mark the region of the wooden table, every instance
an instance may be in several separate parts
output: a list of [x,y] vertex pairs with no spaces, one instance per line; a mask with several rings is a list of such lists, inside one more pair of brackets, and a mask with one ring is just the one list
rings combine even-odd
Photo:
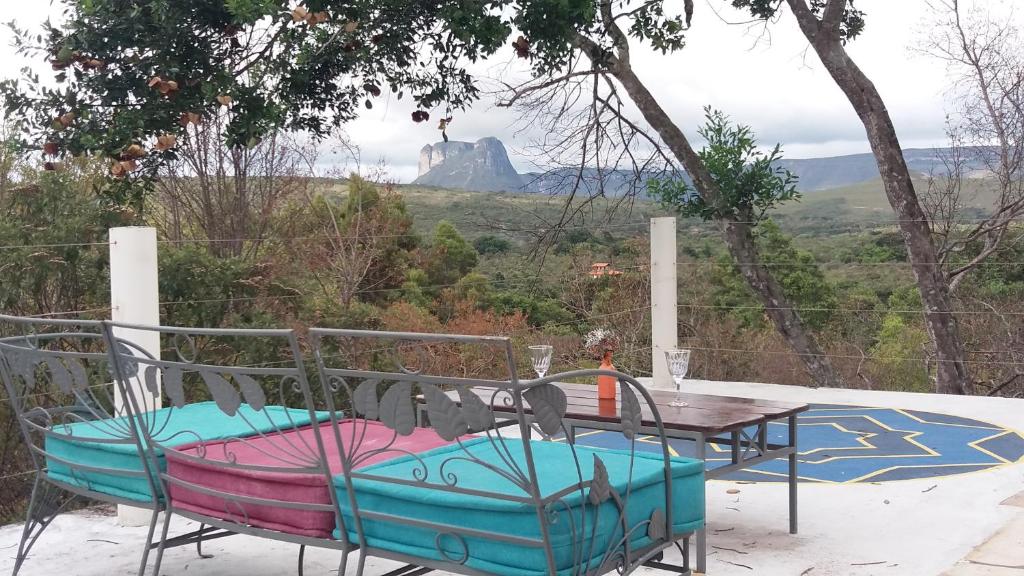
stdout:
[[[714,395],[682,394],[689,406],[675,407],[669,404],[677,395],[671,391],[648,389],[657,406],[667,438],[694,440],[697,458],[706,461],[708,444],[731,446],[731,463],[705,471],[705,477],[709,480],[774,459],[788,458],[789,533],[797,534],[798,522],[797,497],[797,415],[809,409],[808,404],[792,403]],[[568,431],[570,442],[574,442],[576,428],[616,431],[621,429],[618,400],[598,400],[596,386],[586,384],[556,383],[566,393],[568,406],[563,421]],[[696,568],[698,572],[706,573],[707,544],[706,529],[696,533]],[[768,424],[788,422],[788,441],[782,445],[768,442]],[[645,402],[641,399],[643,415],[641,434],[658,435],[652,415]],[[492,391],[474,390],[490,405]],[[499,403],[495,403],[494,410],[503,410]],[[452,396],[457,402],[458,398],[453,392]]]
[[[706,461],[708,443],[731,446],[731,463],[705,471],[706,480],[715,479],[734,471],[745,469],[766,461],[781,458],[788,458],[789,529],[793,535],[798,532],[797,486],[797,415],[809,409],[808,404],[792,403],[714,395],[682,394],[687,407],[676,407],[669,405],[676,395],[673,391],[648,389],[656,404],[667,437],[695,441],[697,458]],[[575,429],[620,430],[619,400],[598,400],[594,385],[558,383],[567,394],[568,406],[564,420],[569,430],[570,441],[574,441]],[[705,529],[696,534],[696,571],[706,573],[707,542]],[[768,442],[768,426],[771,422],[788,422],[788,441],[782,445]],[[649,410],[641,399],[644,412],[642,434],[658,435]]]

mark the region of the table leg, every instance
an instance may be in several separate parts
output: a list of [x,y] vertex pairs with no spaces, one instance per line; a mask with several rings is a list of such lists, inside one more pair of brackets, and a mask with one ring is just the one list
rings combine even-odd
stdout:
[[796,534],[798,529],[798,501],[797,497],[798,483],[797,436],[797,415],[789,416],[788,430],[789,434],[789,444],[793,451],[789,456],[789,521],[791,534]]
[[[705,527],[697,531],[696,536],[696,571],[702,574],[706,574],[707,541],[706,543],[706,516],[707,508],[705,499]],[[707,465],[706,460],[706,440],[703,434],[698,434],[696,440],[696,458],[705,462],[705,470]]]

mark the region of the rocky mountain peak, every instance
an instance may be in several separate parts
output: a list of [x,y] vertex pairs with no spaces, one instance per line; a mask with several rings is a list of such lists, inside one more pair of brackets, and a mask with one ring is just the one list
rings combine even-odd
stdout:
[[510,162],[505,148],[501,141],[493,137],[485,137],[473,143],[456,141],[440,142],[424,146],[420,151],[419,166],[419,176],[412,184],[479,191],[524,191],[524,181]]

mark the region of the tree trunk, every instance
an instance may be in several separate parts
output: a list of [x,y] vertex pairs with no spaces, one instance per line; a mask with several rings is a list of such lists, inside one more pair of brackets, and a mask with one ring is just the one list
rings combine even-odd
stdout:
[[936,359],[935,392],[953,394],[969,394],[969,382],[963,346],[953,308],[949,287],[938,260],[928,219],[920,204],[890,116],[877,89],[845,51],[837,21],[827,26],[810,12],[804,0],[788,0],[802,31],[836,83],[845,94],[863,123],[876,160],[889,202],[896,213],[922,299],[927,329],[935,348]]
[[787,300],[781,287],[767,267],[761,264],[754,237],[752,226],[746,222],[721,221],[721,225],[731,254],[738,264],[741,273],[747,283],[753,290],[777,329],[801,360],[816,383],[823,386],[842,387],[842,381],[834,369],[828,357],[822,352],[797,313]]
[[[829,359],[821,350],[767,267],[761,266],[750,223],[719,221],[731,255],[738,265],[745,280],[765,307],[777,330],[803,362],[807,371],[818,386],[843,387],[842,379],[834,369]],[[720,193],[710,173],[683,133],[671,119],[627,63],[614,59],[609,65],[610,72],[623,86],[650,126],[654,128],[693,180],[697,190],[707,202],[714,204],[719,201]]]

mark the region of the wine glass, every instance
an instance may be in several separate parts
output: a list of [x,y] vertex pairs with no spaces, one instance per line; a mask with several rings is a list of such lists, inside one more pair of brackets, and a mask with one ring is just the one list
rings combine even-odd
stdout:
[[669,371],[675,383],[676,389],[676,395],[669,405],[675,407],[684,407],[689,405],[682,398],[682,383],[688,369],[691,351],[687,349],[671,349],[665,351],[666,359]]
[[531,357],[532,365],[539,378],[543,378],[549,369],[553,353],[553,347],[549,345],[534,345],[529,347]]

